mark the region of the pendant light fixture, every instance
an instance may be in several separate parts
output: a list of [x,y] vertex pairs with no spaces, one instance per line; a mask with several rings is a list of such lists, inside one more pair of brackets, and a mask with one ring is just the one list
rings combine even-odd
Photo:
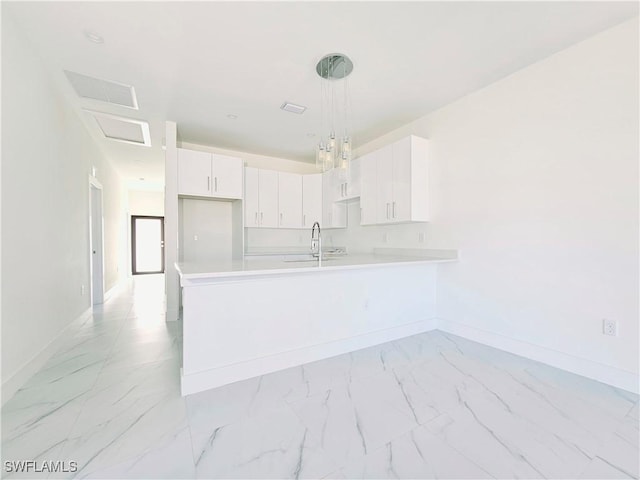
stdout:
[[345,54],[333,53],[324,56],[316,65],[316,71],[320,78],[322,130],[324,132],[316,148],[316,166],[318,170],[325,171],[338,167],[345,176],[348,172],[353,148],[350,132],[351,108],[347,76],[353,71],[353,63]]

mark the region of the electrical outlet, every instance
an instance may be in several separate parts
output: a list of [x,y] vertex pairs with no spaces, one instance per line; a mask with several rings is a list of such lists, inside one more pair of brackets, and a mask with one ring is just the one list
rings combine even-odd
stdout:
[[425,239],[425,235],[424,232],[420,232],[418,235],[418,242],[420,243],[424,243]]
[[198,235],[194,235],[194,241],[197,241],[198,239]]
[[613,336],[617,336],[617,323],[615,320],[603,319],[603,334]]

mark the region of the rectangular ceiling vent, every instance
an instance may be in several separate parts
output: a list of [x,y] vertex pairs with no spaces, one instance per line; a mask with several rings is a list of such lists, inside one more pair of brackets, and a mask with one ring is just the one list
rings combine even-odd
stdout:
[[306,109],[306,107],[288,102],[284,102],[281,106],[280,108],[285,111],[298,114],[302,114]]
[[69,71],[64,71],[65,74],[78,96],[92,99],[116,105],[132,108],[137,110],[138,106],[134,88],[135,87],[92,77]]
[[138,145],[151,146],[149,124],[145,121],[137,120],[89,110],[84,110],[88,113],[93,116],[98,126],[105,137],[106,138],[126,143]]

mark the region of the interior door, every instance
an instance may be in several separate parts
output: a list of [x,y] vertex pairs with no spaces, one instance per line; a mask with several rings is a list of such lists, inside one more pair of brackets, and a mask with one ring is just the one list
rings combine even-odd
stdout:
[[132,248],[132,275],[145,274],[164,273],[164,217],[146,216],[131,216]]
[[90,223],[91,274],[92,273],[91,285],[92,305],[102,304],[104,301],[104,284],[103,227],[102,198],[102,189],[92,184],[90,186],[90,200],[91,204]]

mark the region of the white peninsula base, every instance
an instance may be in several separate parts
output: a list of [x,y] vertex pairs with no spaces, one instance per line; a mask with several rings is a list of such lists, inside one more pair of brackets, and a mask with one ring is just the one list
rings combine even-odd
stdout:
[[436,263],[447,260],[435,259],[388,258],[367,263],[350,256],[346,261],[325,262],[320,268],[317,264],[247,261],[230,264],[222,268],[177,264],[181,279],[183,311],[183,364],[181,384],[182,394],[186,395],[279,370],[330,357],[430,330],[435,327]]

